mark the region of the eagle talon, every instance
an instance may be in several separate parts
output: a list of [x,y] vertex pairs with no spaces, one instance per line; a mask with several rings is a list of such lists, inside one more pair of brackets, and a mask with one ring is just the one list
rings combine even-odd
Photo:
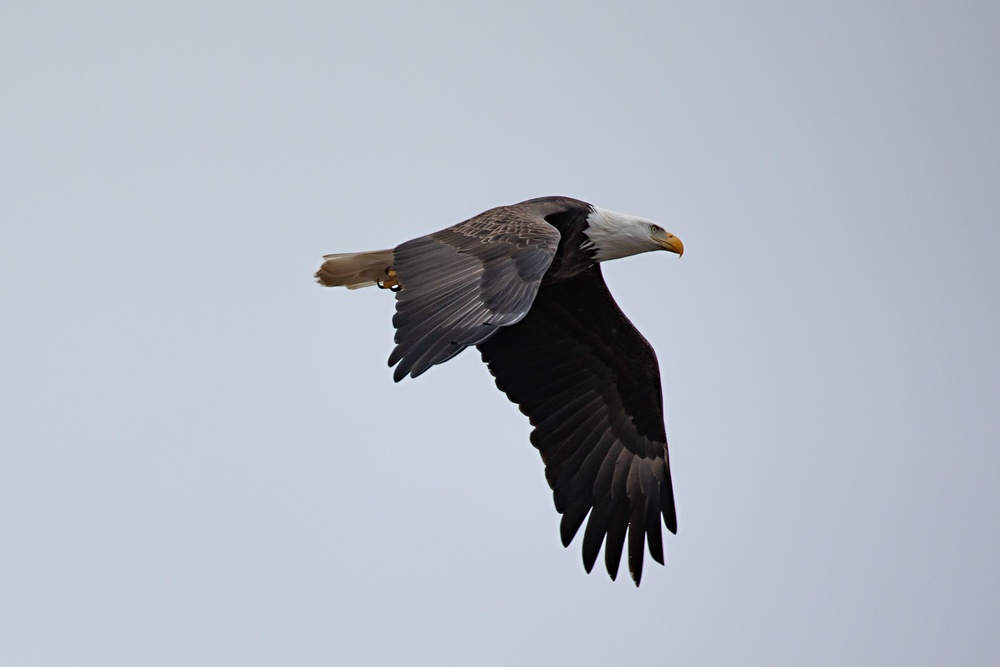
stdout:
[[401,287],[395,271],[388,267],[385,271],[387,278],[381,281],[376,280],[376,285],[381,289],[388,289],[393,292],[397,292],[400,291]]

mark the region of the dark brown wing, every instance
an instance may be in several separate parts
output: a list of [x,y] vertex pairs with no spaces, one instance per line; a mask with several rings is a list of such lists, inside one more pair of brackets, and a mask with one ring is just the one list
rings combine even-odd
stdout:
[[453,227],[406,242],[395,248],[393,266],[402,287],[396,297],[396,313],[393,318],[396,345],[387,363],[395,365],[394,378],[397,382],[407,375],[416,377],[433,365],[447,361],[467,347],[484,341],[500,328],[516,323],[529,311],[543,276],[551,264],[560,240],[560,233],[544,217],[567,207],[559,199],[547,199],[492,209]]
[[664,563],[660,519],[675,534],[676,520],[662,411],[662,396],[658,366],[653,349],[620,310],[605,285],[598,264],[571,279],[542,286],[527,316],[478,346],[499,388],[528,416],[534,428],[530,441],[541,453],[557,510],[563,515],[560,536],[567,547],[590,512],[583,540],[583,561],[589,573],[604,542],[606,567],[613,580],[616,576],[627,533],[629,570],[636,585],[640,583],[645,541],[654,560]]

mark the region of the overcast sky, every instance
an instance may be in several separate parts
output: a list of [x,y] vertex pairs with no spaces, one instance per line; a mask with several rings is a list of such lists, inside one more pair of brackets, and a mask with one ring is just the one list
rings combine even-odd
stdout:
[[[3,665],[660,664],[693,665],[999,664],[1000,660],[1000,259],[1000,5],[994,2],[538,3],[56,3],[6,1],[0,8],[0,659]],[[659,352],[680,532],[666,537],[667,567],[647,561],[641,588],[582,568],[579,544],[560,546],[557,515],[524,417],[497,390],[474,350],[397,386],[385,361],[392,346],[390,293],[321,289],[311,278],[324,253],[391,247],[491,207],[559,193],[655,220],[684,240],[686,255],[650,254],[611,263],[604,272],[618,303]]]

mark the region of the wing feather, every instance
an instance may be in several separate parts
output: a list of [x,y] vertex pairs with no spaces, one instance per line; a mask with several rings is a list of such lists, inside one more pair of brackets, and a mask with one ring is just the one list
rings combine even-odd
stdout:
[[447,229],[403,243],[393,250],[393,267],[400,284],[393,321],[396,331],[394,348],[387,363],[394,368],[394,379],[398,381],[407,376],[416,377],[432,366],[448,360],[469,346],[485,341],[500,328],[516,323],[529,311],[544,275],[553,261],[560,239],[560,233],[545,220],[545,215],[559,210],[557,201],[547,201],[493,209]]
[[586,520],[582,550],[584,567],[590,572],[603,545],[607,572],[615,579],[627,539],[629,571],[636,584],[640,583],[646,544],[654,561],[663,562],[661,520],[670,532],[676,532],[676,520],[663,419],[659,371],[654,351],[615,304],[596,265],[571,279],[543,284],[527,316],[477,346],[502,391],[528,416],[534,427],[530,441],[541,453],[557,511],[563,514],[560,530],[563,545],[568,545]]
[[[564,512],[560,527],[561,536],[564,546],[568,545],[579,529],[591,508],[593,501],[590,491],[589,474],[593,466],[601,467],[617,441],[613,434],[609,431],[605,431],[598,442],[582,465],[568,492],[568,504]],[[600,540],[596,548],[600,548]]]

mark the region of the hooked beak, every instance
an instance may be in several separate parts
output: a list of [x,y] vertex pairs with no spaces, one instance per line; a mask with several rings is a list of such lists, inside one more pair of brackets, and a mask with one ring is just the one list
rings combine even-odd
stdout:
[[680,239],[668,232],[663,232],[662,235],[659,234],[653,237],[654,242],[656,243],[664,250],[678,254],[678,256],[682,256],[684,251],[684,247]]

